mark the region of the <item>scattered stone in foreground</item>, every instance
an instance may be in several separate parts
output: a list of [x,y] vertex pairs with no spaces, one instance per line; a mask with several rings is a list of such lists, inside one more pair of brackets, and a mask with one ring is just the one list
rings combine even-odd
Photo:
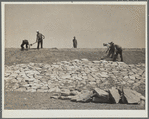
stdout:
[[[137,103],[138,104],[139,103],[141,99],[145,99],[144,98],[141,94],[133,90],[127,89],[123,89],[124,93],[124,95],[126,99],[129,104],[133,104]],[[143,98],[142,98],[142,97],[143,97]]]
[[87,102],[90,101],[90,100],[94,95],[92,91],[90,91],[86,90],[86,91],[78,95],[74,96],[71,97],[71,101],[83,102]]
[[104,103],[108,103],[109,101],[109,93],[105,91],[100,89],[101,88],[95,88],[94,91],[96,94],[96,96],[92,98],[94,99],[92,100],[93,102]]
[[122,93],[118,93],[119,91],[119,89],[117,89],[114,87],[113,87],[110,89],[105,90],[105,91],[99,88],[95,88],[95,89],[91,91],[87,90],[83,90],[82,93],[74,95],[74,96],[69,95],[65,96],[63,96],[63,93],[59,94],[58,94],[55,96],[50,97],[52,98],[65,100],[69,100],[79,102],[87,102],[104,103],[114,103],[112,104],[116,103],[131,104],[140,104],[140,102],[143,106],[145,102],[145,97],[143,96],[139,93],[135,91],[129,89],[125,89],[123,90],[124,92],[124,99],[125,97],[126,101],[121,102]]
[[109,103],[109,99],[96,97],[93,97],[92,102],[99,103]]
[[117,89],[113,87],[111,88],[113,89],[109,89],[109,94],[111,98],[110,97],[111,103],[119,103],[120,97],[120,95]]

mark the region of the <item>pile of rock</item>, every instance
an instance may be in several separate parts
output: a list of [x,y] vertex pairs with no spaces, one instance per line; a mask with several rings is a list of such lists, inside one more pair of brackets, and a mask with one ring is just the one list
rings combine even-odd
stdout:
[[68,90],[67,89],[62,91],[56,92],[56,90],[52,97],[51,98],[59,99],[68,100],[79,102],[89,102],[91,101],[97,103],[115,103],[132,104],[138,104],[142,103],[141,104],[145,103],[145,97],[139,93],[133,90],[129,89],[121,88],[123,89],[118,89],[114,87],[111,87],[113,88],[106,90],[108,89],[104,90],[103,90],[99,88],[95,88],[92,90],[82,90],[81,92],[77,91],[73,91],[71,92]]
[[[142,63],[138,64],[126,64],[123,62],[116,62],[100,60],[101,61],[90,61],[87,59],[80,59],[82,60],[74,59],[76,60],[68,61],[63,61],[51,64],[34,63],[24,64],[20,64],[9,66],[5,66],[5,89],[11,91],[15,91],[36,92],[50,92],[59,94],[60,93],[62,99],[63,94],[67,95],[65,96],[70,96],[70,94],[74,94],[77,95],[82,94],[82,91],[93,91],[95,88],[99,88],[102,90],[109,90],[113,87],[120,87],[122,86],[128,89],[134,89],[140,85],[145,85],[145,64]],[[93,100],[97,100],[98,99],[93,96]]]

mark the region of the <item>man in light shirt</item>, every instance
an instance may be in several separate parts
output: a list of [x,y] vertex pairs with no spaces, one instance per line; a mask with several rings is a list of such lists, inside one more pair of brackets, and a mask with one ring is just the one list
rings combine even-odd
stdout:
[[41,44],[41,48],[43,48],[43,39],[46,37],[40,33],[39,32],[37,29],[36,33],[37,31],[37,36],[36,41],[38,44],[37,45],[37,49],[39,49],[39,45]]

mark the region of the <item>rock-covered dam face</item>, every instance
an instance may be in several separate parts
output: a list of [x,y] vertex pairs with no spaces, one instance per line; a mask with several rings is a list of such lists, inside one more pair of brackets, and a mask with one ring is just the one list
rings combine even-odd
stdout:
[[[102,96],[111,90],[111,94],[113,90],[113,88],[118,89],[116,88],[123,87],[126,89],[135,90],[138,86],[143,85],[144,85],[144,91],[145,89],[145,84],[146,80],[145,75],[145,65],[144,63],[134,64],[127,64],[123,62],[115,62],[102,60],[98,61],[90,61],[87,59],[80,59],[82,60],[74,59],[76,60],[68,61],[63,61],[51,64],[36,63],[22,64],[18,64],[10,66],[5,66],[5,75],[4,73],[5,89],[7,91],[13,91],[36,92],[45,92],[60,93],[57,95],[53,97],[56,98],[67,98],[72,99],[72,96],[80,95],[83,93],[94,96],[93,95],[93,94],[96,93],[100,95],[100,91]],[[93,91],[94,92],[92,95],[91,92],[89,91]],[[63,97],[63,96],[67,96],[68,97]],[[129,91],[123,90],[127,92]],[[95,97],[94,100],[96,100]],[[101,92],[104,91],[106,92]]]

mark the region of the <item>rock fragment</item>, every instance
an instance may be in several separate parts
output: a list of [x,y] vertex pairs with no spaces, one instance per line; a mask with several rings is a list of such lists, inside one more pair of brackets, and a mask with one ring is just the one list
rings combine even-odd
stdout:
[[133,102],[133,104],[137,103],[137,105],[140,101],[140,98],[136,92],[129,89],[123,89],[124,93],[124,97],[125,96],[128,103],[132,104]]
[[109,102],[109,93],[108,93],[105,91],[99,88],[95,88],[94,91],[96,94],[97,98],[94,98],[94,101],[99,102]]
[[119,103],[120,99],[120,95],[117,89],[113,87],[111,88],[113,89],[109,89],[109,91],[111,103]]
[[61,89],[61,95],[64,96],[69,96],[70,94],[70,90],[68,89]]

